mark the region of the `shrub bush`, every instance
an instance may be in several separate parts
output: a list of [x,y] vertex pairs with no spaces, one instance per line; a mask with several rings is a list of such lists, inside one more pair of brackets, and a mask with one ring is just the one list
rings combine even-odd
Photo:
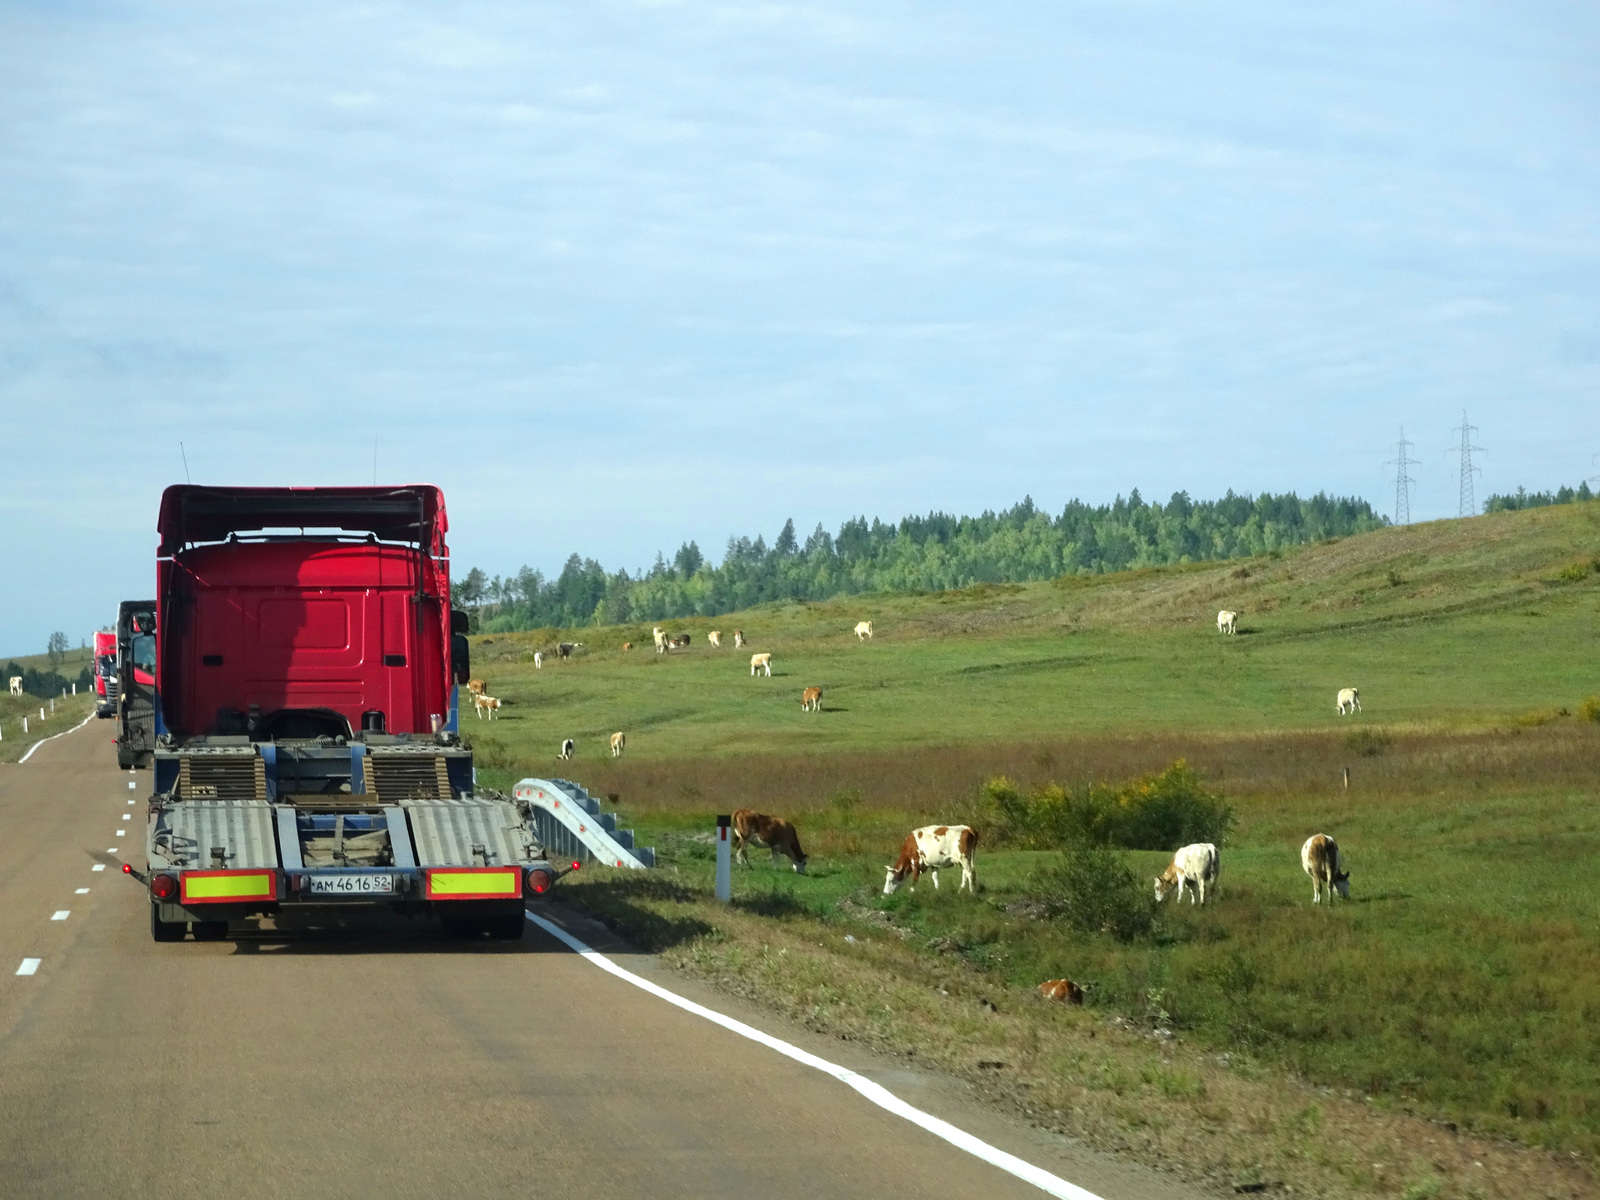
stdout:
[[1149,933],[1154,921],[1153,899],[1122,854],[1108,846],[1081,844],[1063,852],[1056,862],[1034,874],[1030,889],[1041,903],[1047,918],[1062,920],[1080,931],[1091,933],[1105,932],[1124,941]]
[[979,823],[991,841],[1027,849],[1054,849],[1076,845],[1117,846],[1129,849],[1171,850],[1193,842],[1224,843],[1235,814],[1220,796],[1206,791],[1193,770],[1181,759],[1161,773],[1141,778],[1119,789],[1101,783],[1070,791],[1058,784],[1045,784],[1028,797],[1007,777],[992,778],[981,788]]
[[1583,701],[1579,709],[1580,716],[1587,720],[1600,722],[1600,695],[1595,695],[1587,698]]

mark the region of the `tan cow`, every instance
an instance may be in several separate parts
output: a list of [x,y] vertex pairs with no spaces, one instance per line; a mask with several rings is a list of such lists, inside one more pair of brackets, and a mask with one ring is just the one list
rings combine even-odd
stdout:
[[753,654],[750,661],[750,676],[756,676],[759,670],[764,669],[767,677],[771,677],[771,660],[773,655],[769,652]]
[[664,630],[659,625],[653,629],[653,634],[655,647],[658,654],[666,653],[668,645],[668,639]]
[[734,636],[735,638],[735,648],[744,648],[748,644],[745,636],[741,630],[735,630]]
[[634,648],[632,642],[624,642],[621,647],[623,651],[630,651]]
[[936,891],[939,885],[937,870],[960,865],[963,878],[959,887],[975,892],[975,871],[974,854],[978,838],[975,831],[965,825],[943,826],[920,827],[906,836],[896,863],[886,866],[887,875],[883,895],[893,895],[909,876],[913,892],[921,873],[925,871],[931,873]]
[[611,754],[613,758],[620,758],[624,753],[626,742],[626,738],[623,732],[619,731],[611,734],[610,742]]
[[1302,849],[1302,868],[1313,881],[1313,904],[1319,903],[1324,885],[1327,893],[1327,901],[1330,907],[1335,890],[1344,899],[1349,900],[1349,872],[1342,870],[1339,847],[1332,837],[1320,833],[1309,837]]
[[1231,635],[1236,634],[1237,612],[1230,610],[1220,610],[1217,615],[1217,628],[1220,633]]
[[494,720],[494,714],[501,708],[501,700],[485,694],[479,693],[474,695],[475,716],[481,719],[484,712],[488,711],[490,720]]
[[796,872],[804,874],[808,857],[801,847],[795,827],[785,819],[760,813],[750,809],[739,809],[732,814],[735,857],[744,866],[749,867],[746,845],[770,849],[774,867],[781,852],[789,857]]
[[1336,697],[1338,715],[1344,715],[1361,710],[1358,688],[1345,688],[1339,690]]
[[808,687],[803,689],[802,710],[807,711],[820,712],[822,696],[822,689],[818,687]]
[[475,695],[481,695],[485,694],[486,685],[484,680],[480,678],[475,678],[469,680],[466,686],[469,692]]
[[861,621],[854,628],[854,632],[859,640],[867,640],[873,637],[872,623],[869,621]]
[[707,637],[710,644],[714,647],[720,647],[721,643],[721,632],[718,630],[713,630],[708,633]]

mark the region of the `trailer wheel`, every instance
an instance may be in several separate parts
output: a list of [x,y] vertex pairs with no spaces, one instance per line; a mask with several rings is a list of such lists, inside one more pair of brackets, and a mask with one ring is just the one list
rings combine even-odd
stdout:
[[157,942],[178,942],[183,940],[188,931],[187,922],[167,922],[160,919],[158,906],[151,904],[151,932],[153,940]]
[[220,941],[226,937],[228,930],[228,923],[225,919],[220,921],[197,921],[192,923],[192,931],[196,941]]
[[514,913],[500,914],[487,918],[484,923],[491,938],[502,940],[513,940],[522,938],[527,922],[521,909]]

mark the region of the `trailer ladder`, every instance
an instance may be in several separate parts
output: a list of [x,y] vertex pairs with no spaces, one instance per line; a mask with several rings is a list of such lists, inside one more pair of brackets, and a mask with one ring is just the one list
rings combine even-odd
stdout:
[[654,848],[635,847],[632,829],[617,829],[615,814],[601,812],[599,803],[580,785],[572,781],[527,778],[519,781],[514,788],[515,798],[532,803],[538,834],[548,853],[555,857],[586,859],[621,868],[645,869],[656,865]]

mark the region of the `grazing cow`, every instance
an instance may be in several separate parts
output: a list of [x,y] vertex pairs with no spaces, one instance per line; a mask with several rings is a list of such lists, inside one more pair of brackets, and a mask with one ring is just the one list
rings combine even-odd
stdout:
[[474,697],[475,716],[481,719],[484,712],[488,711],[490,720],[494,720],[494,714],[501,708],[501,701],[497,698],[478,692]]
[[663,653],[666,651],[668,641],[667,636],[662,628],[658,626],[653,629],[653,634],[655,647],[658,654]]
[[732,814],[735,856],[740,863],[749,868],[746,846],[770,849],[774,867],[781,853],[789,857],[794,871],[804,874],[808,857],[801,847],[795,827],[785,819],[760,813],[750,809],[739,809]]
[[1320,903],[1322,890],[1326,885],[1327,901],[1331,905],[1335,890],[1344,899],[1349,900],[1349,872],[1341,869],[1340,851],[1335,839],[1320,833],[1310,837],[1303,846],[1301,855],[1303,870],[1313,879],[1313,904]]
[[534,654],[534,664],[537,669],[542,669],[542,652],[536,651]]
[[858,638],[858,641],[871,639],[873,635],[872,623],[869,621],[861,621],[855,626],[853,631]]
[[1155,878],[1155,899],[1159,904],[1176,886],[1178,903],[1181,903],[1186,886],[1192,889],[1190,897],[1192,905],[1197,901],[1203,907],[1207,884],[1215,885],[1220,869],[1220,860],[1217,847],[1209,843],[1199,843],[1186,846],[1177,851],[1163,874]]
[[909,876],[913,892],[921,872],[927,871],[932,875],[934,887],[939,888],[937,870],[960,865],[962,873],[961,887],[975,893],[974,851],[978,839],[975,831],[964,825],[940,825],[918,828],[905,837],[897,862],[885,867],[887,874],[883,895],[893,894]]
[[466,686],[469,692],[475,695],[484,695],[486,686],[484,681],[480,678],[475,678],[469,680]]
[[1231,635],[1236,632],[1237,612],[1230,610],[1220,610],[1217,615],[1217,628],[1220,633]]
[[1079,985],[1068,979],[1055,979],[1045,981],[1039,985],[1039,990],[1046,999],[1078,1005],[1084,1004],[1084,991]]
[[574,756],[575,750],[575,742],[573,738],[568,737],[562,741],[558,758],[563,761],[571,760]]
[[1340,716],[1361,710],[1358,689],[1354,688],[1339,689],[1337,696],[1337,711]]
[[578,642],[573,643],[558,643],[557,650],[559,658],[564,659],[570,658],[577,649],[584,648],[584,643]]
[[18,676],[16,677],[9,677],[9,693],[13,696],[21,696],[23,693],[23,677]]
[[632,642],[624,642],[621,647],[623,651],[630,651],[634,648]]
[[718,629],[708,632],[707,638],[708,642],[714,647],[720,647],[721,643],[721,633]]
[[822,697],[822,689],[818,687],[808,687],[803,690],[802,705],[802,711],[809,710],[815,712],[820,712]]
[[750,662],[750,676],[756,676],[759,670],[764,669],[766,676],[770,677],[772,673],[771,668],[772,653],[767,652],[752,655]]
[[617,758],[621,757],[625,751],[626,738],[623,732],[619,731],[611,735],[610,742],[611,753],[612,757]]
[[691,641],[691,635],[686,633],[676,636],[673,640],[674,646],[687,648]]
[[734,636],[735,638],[735,648],[744,648],[748,644],[745,636],[741,630],[735,630]]

